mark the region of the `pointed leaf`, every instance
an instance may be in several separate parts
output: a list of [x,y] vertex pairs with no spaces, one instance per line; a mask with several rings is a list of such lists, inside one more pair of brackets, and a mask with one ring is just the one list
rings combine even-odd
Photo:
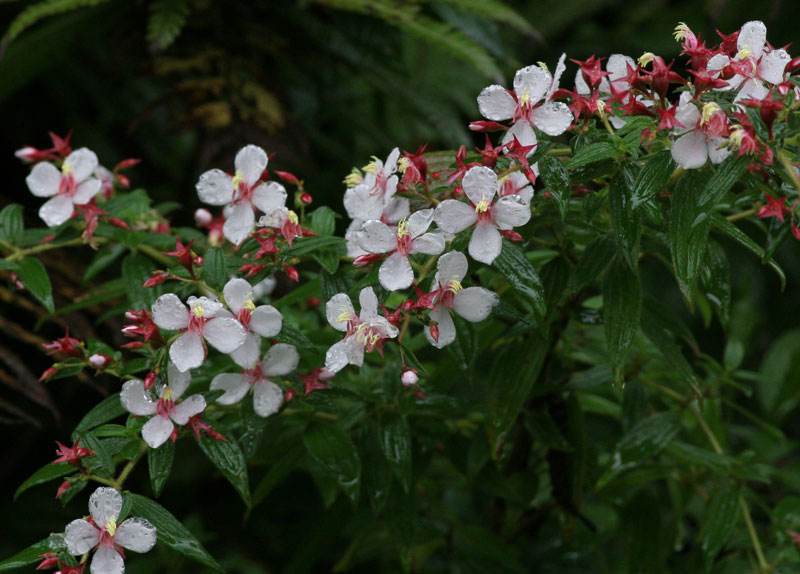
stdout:
[[616,257],[606,271],[603,287],[603,312],[605,336],[615,374],[615,381],[618,385],[622,380],[622,368],[629,348],[638,327],[641,307],[640,282],[638,268],[631,270],[621,257]]
[[151,448],[147,450],[148,458],[148,466],[152,489],[155,497],[159,497],[168,478],[171,471],[174,458],[175,446],[171,440],[168,440],[159,447],[155,449]]
[[633,188],[632,205],[634,209],[658,195],[666,184],[675,169],[675,164],[668,149],[655,154],[648,159],[637,176]]
[[705,521],[699,535],[699,539],[706,568],[710,569],[716,556],[724,546],[737,527],[740,513],[738,493],[729,487],[715,493],[707,507]]
[[355,505],[358,500],[361,475],[361,462],[354,444],[348,435],[338,427],[330,423],[314,422],[307,429],[303,437],[304,444],[310,456],[330,477],[334,479]]
[[49,463],[39,469],[21,484],[14,493],[14,501],[25,491],[32,487],[57,479],[77,470],[75,467],[67,462],[62,462],[57,464]]
[[89,411],[78,424],[72,434],[72,441],[76,440],[87,431],[122,415],[127,412],[122,405],[119,393],[115,393],[102,401]]
[[218,247],[211,247],[205,253],[203,259],[202,276],[205,281],[212,287],[219,290],[224,286],[228,279],[228,275],[226,261],[224,253],[222,249]]
[[395,412],[385,412],[380,419],[380,443],[382,451],[388,461],[393,472],[407,493],[410,489],[412,474],[412,444],[410,431],[406,418]]
[[544,289],[535,268],[527,259],[522,249],[508,242],[504,242],[501,252],[495,260],[493,265],[508,281],[516,292],[527,300],[541,317],[545,316],[547,312]]
[[12,570],[41,561],[40,555],[49,552],[57,552],[65,548],[63,536],[52,535],[47,538],[40,541],[23,550],[9,558],[0,562],[0,572]]
[[246,505],[251,507],[251,500],[246,460],[242,451],[238,444],[231,436],[222,433],[226,441],[219,440],[203,435],[196,441],[206,456],[231,484],[236,490]]
[[545,155],[539,160],[538,164],[541,176],[550,195],[557,207],[562,221],[565,220],[569,205],[570,191],[570,181],[569,174],[563,163],[557,157]]
[[37,258],[26,258],[19,262],[19,266],[17,272],[19,278],[25,286],[43,305],[50,313],[54,312],[54,305],[52,293],[52,286],[47,272],[43,264]]
[[16,246],[20,243],[23,237],[24,228],[23,215],[23,206],[19,204],[11,204],[0,210],[0,241],[3,241],[11,245]]

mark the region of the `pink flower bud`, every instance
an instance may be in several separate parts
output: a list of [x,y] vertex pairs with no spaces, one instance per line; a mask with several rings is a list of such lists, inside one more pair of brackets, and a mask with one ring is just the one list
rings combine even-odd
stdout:
[[96,353],[91,355],[88,360],[90,365],[95,368],[101,368],[110,362],[111,359],[108,355]]
[[26,163],[31,163],[35,161],[39,150],[31,146],[25,146],[15,152],[15,156],[21,160]]
[[155,384],[157,377],[156,373],[152,371],[151,370],[146,376],[144,380],[144,386],[145,390],[149,389]]
[[59,498],[61,496],[70,488],[71,484],[69,481],[66,481],[62,482],[58,489],[56,494],[56,498]]
[[120,219],[115,217],[111,217],[107,219],[109,223],[115,226],[126,230],[130,230],[131,229],[129,225],[127,223]]
[[160,284],[164,282],[169,276],[170,274],[159,271],[153,271],[153,276],[144,282],[143,287],[146,288],[152,287]]
[[287,266],[284,271],[290,279],[296,282],[299,282],[299,274],[297,270],[293,267],[289,266]]
[[303,193],[300,197],[300,202],[305,205],[309,205],[313,202],[313,197],[308,193]]
[[192,261],[195,266],[199,266],[203,264],[204,260],[202,257],[202,256],[197,255],[199,256],[194,257]]
[[404,386],[412,386],[417,384],[419,380],[416,370],[410,368],[405,370],[404,370],[401,376],[401,381]]
[[210,223],[213,219],[213,217],[209,210],[202,208],[195,210],[194,216],[195,222],[199,225],[206,225]]
[[279,178],[288,183],[295,185],[299,185],[300,182],[296,176],[289,172],[283,171],[274,170],[274,172]]
[[57,374],[58,370],[55,366],[54,366],[45,370],[39,379],[40,382],[45,380]]
[[288,389],[285,393],[285,402],[289,402],[293,400],[294,398],[296,393],[295,393],[294,389]]

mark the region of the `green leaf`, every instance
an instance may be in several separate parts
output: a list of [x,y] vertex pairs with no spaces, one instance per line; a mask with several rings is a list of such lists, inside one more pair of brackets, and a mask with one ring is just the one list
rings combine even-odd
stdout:
[[3,572],[23,567],[41,561],[40,555],[49,552],[56,552],[65,548],[65,545],[63,536],[52,535],[36,543],[7,559],[0,562],[0,572]]
[[685,301],[691,311],[694,307],[694,299],[693,295],[695,284],[706,250],[710,222],[708,209],[700,203],[704,178],[693,171],[686,174],[678,181],[673,194],[668,236],[672,261],[676,278]]
[[150,210],[150,199],[146,191],[142,189],[137,189],[130,192],[118,194],[102,204],[102,208],[113,216],[119,218],[129,220],[135,220],[139,218]]
[[490,439],[494,454],[497,454],[497,450],[504,440],[528,397],[538,377],[549,348],[549,343],[545,340],[528,340],[526,344],[516,343],[508,343],[498,348],[487,382],[491,397],[490,408]]
[[639,422],[621,439],[616,448],[617,454],[614,459],[614,468],[623,469],[631,467],[659,454],[670,442],[676,436],[680,429],[681,417],[678,412],[663,412],[651,416]]
[[94,257],[87,267],[81,282],[86,283],[107,267],[126,251],[125,246],[120,244],[107,245],[98,250]]
[[323,270],[320,274],[322,301],[326,302],[339,293],[347,293],[347,284],[344,278],[341,274],[331,274]]
[[0,258],[0,271],[16,271],[19,267],[17,263]]
[[781,283],[781,291],[785,290],[787,282],[786,276],[783,270],[775,261],[771,259],[764,261],[765,252],[759,245],[733,223],[719,213],[713,212],[711,215],[711,223],[716,230],[727,235],[754,254],[760,258],[773,269],[778,276]]
[[675,164],[668,149],[655,154],[648,159],[637,176],[633,186],[632,208],[636,209],[642,204],[656,197],[666,184],[675,169]]
[[314,259],[322,268],[326,272],[333,275],[338,269],[340,261],[340,255],[336,250],[328,248],[324,248],[312,255]]
[[605,142],[601,142],[588,145],[576,151],[571,159],[567,164],[567,168],[576,168],[581,166],[587,164],[616,157],[619,153],[613,144]]
[[76,427],[72,434],[72,440],[75,441],[87,431],[118,417],[121,416],[127,412],[122,405],[119,393],[115,393],[102,401],[89,411],[81,420]]
[[39,469],[21,484],[14,493],[13,499],[15,500],[24,492],[30,488],[59,478],[77,470],[75,467],[67,462],[55,463],[49,463]]
[[722,200],[724,196],[742,176],[745,172],[752,159],[746,155],[738,157],[732,155],[718,166],[713,175],[704,187],[698,203],[706,210],[711,210]]
[[143,285],[147,279],[151,278],[151,271],[153,267],[149,259],[135,253],[131,253],[124,258],[122,265],[122,277],[125,282],[126,291],[131,310],[140,310],[145,309],[149,310],[155,300],[162,291],[161,286],[157,286],[152,288],[144,288]]
[[609,211],[618,244],[630,268],[635,269],[638,265],[639,249],[641,234],[641,215],[639,210],[634,210],[632,206],[632,193],[636,172],[629,166],[624,166],[612,177],[608,190]]
[[12,21],[0,42],[0,53],[6,50],[9,44],[17,38],[21,33],[41,20],[65,12],[81,8],[98,5],[108,1],[109,0],[44,0],[28,7],[24,10]]
[[246,459],[248,460],[252,458],[257,449],[270,418],[260,416],[254,411],[252,393],[249,393],[241,403],[240,414],[240,419],[241,423],[240,427],[239,444]]
[[155,0],[149,5],[150,13],[147,26],[147,41],[151,43],[156,50],[163,50],[173,43],[179,35],[185,24],[190,11],[190,6],[186,0]]
[[292,247],[282,252],[288,257],[298,257],[302,255],[307,255],[315,252],[325,247],[345,244],[345,239],[341,237],[331,236],[323,236],[321,237],[310,237],[298,238],[294,243]]
[[735,530],[738,524],[740,511],[739,504],[739,496],[737,492],[729,487],[725,489],[716,491],[706,509],[705,521],[699,535],[699,539],[706,568],[709,571],[716,556],[720,552]]
[[673,334],[667,328],[665,324],[655,312],[651,305],[647,304],[642,306],[641,321],[641,326],[644,333],[656,349],[684,380],[690,385],[698,385],[693,369],[684,356],[680,348],[674,340]]
[[320,236],[332,236],[335,230],[335,212],[325,205],[316,209],[311,215],[311,229]]
[[224,286],[228,279],[228,275],[225,255],[222,249],[218,247],[211,247],[205,253],[203,259],[202,276],[205,281],[212,287],[219,290]]
[[52,286],[47,272],[43,264],[37,258],[26,258],[19,262],[18,273],[19,278],[25,286],[43,305],[50,313],[54,312],[54,303],[52,293]]
[[362,464],[362,487],[374,513],[378,514],[383,510],[392,492],[393,484],[393,472],[383,452],[381,441],[381,432],[378,421],[371,417],[363,425],[359,434],[359,451]]
[[231,484],[236,490],[246,505],[250,507],[252,502],[250,494],[246,460],[242,451],[238,444],[231,436],[222,433],[226,441],[217,440],[204,435],[197,439],[197,443],[206,456]]
[[388,461],[393,473],[400,482],[406,492],[410,490],[412,475],[412,443],[410,431],[406,418],[395,412],[391,411],[383,414],[380,419],[380,443],[382,452]]
[[622,380],[622,370],[627,352],[632,342],[639,324],[641,306],[640,283],[638,269],[633,270],[619,257],[615,257],[607,271],[603,285],[603,312],[605,336],[614,370],[615,383],[620,384]]
[[148,456],[148,466],[152,489],[155,497],[159,497],[170,474],[174,458],[175,446],[171,440],[168,440],[157,448],[149,448],[147,452]]
[[158,541],[188,557],[220,572],[225,572],[222,568],[191,533],[168,511],[156,502],[140,495],[134,494],[127,494],[132,498],[131,515],[147,519],[156,528]]
[[725,250],[716,241],[708,240],[707,251],[704,268],[702,270],[702,277],[705,295],[711,302],[715,308],[721,324],[725,329],[729,323],[732,295],[730,276],[730,268]]
[[311,457],[330,477],[336,481],[354,504],[358,502],[361,476],[361,463],[355,446],[348,435],[338,427],[330,423],[314,422],[309,425],[303,436],[305,447]]
[[545,155],[538,162],[540,173],[545,185],[557,207],[562,221],[565,220],[569,206],[570,190],[570,182],[569,173],[562,162],[557,157]]
[[586,247],[571,278],[571,283],[572,291],[576,292],[588,285],[598,277],[603,272],[614,257],[617,251],[617,247],[615,241],[606,235],[598,235],[592,239]]
[[509,242],[503,242],[501,252],[492,264],[506,279],[511,285],[514,290],[532,304],[533,309],[542,317],[546,316],[547,310],[544,289],[536,270],[526,257],[521,248]]
[[279,342],[291,344],[299,348],[308,348],[315,349],[316,347],[312,341],[301,331],[293,325],[284,321],[280,332],[273,338]]
[[443,4],[451,4],[462,10],[473,13],[492,20],[511,26],[522,32],[529,33],[534,33],[535,31],[532,25],[522,15],[515,11],[502,1],[494,0],[440,0],[436,3]]
[[19,204],[11,204],[0,210],[0,241],[4,241],[16,247],[23,238],[24,227],[23,218],[23,206]]
[[253,507],[261,503],[275,487],[279,485],[300,463],[303,459],[305,454],[303,450],[299,449],[292,449],[279,458],[270,467],[267,473],[261,480],[255,488],[253,492]]
[[124,279],[120,277],[107,282],[92,289],[78,298],[75,302],[67,305],[61,306],[54,314],[58,316],[104,302],[115,298],[122,297],[126,292],[126,285]]
[[86,447],[95,452],[91,460],[92,470],[102,476],[113,476],[115,471],[115,467],[111,453],[109,453],[104,444],[91,432],[86,432],[81,436],[81,441]]

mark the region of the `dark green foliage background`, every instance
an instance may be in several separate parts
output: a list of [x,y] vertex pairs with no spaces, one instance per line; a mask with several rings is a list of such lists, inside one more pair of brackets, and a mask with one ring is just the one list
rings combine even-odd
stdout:
[[[65,12],[37,23],[9,44],[0,63],[0,168],[3,174],[0,203],[24,202],[28,220],[35,221],[35,203],[24,186],[25,169],[12,155],[23,143],[47,148],[47,130],[62,134],[74,129],[74,144],[93,148],[109,166],[126,157],[141,157],[144,161],[130,172],[135,185],[148,188],[157,201],[177,201],[188,207],[175,215],[175,224],[192,225],[191,212],[199,206],[193,186],[199,173],[212,166],[225,166],[243,143],[255,143],[275,154],[269,165],[298,174],[319,204],[341,211],[342,177],[373,155],[384,156],[394,145],[411,151],[427,142],[436,150],[483,144],[465,125],[479,117],[475,97],[483,86],[497,82],[509,85],[516,68],[542,60],[552,67],[562,50],[575,59],[621,52],[635,57],[648,50],[670,59],[678,54],[670,31],[681,20],[714,43],[714,28],[731,33],[749,19],[765,20],[771,40],[782,46],[798,39],[796,7],[783,1],[617,1],[559,0],[508,3],[531,23],[518,29],[458,6],[459,2],[391,4],[399,12],[418,10],[432,22],[452,24],[481,49],[480,57],[460,57],[374,11],[342,10],[333,2],[231,2],[200,0],[186,2],[186,24],[170,44],[169,27],[148,37],[148,17],[158,3],[117,1]],[[664,504],[651,489],[640,489],[615,526],[604,523],[608,516],[592,516],[607,538],[593,536],[579,524],[524,524],[510,553],[486,517],[496,516],[504,500],[529,495],[531,485],[519,484],[517,493],[496,492],[494,468],[472,477],[469,466],[487,453],[464,451],[464,460],[435,470],[426,488],[446,490],[441,507],[424,509],[462,524],[447,540],[456,564],[431,563],[436,572],[650,572],[676,549],[653,540],[674,537]],[[266,497],[244,525],[239,497],[189,443],[177,450],[173,472],[159,501],[180,517],[229,572],[329,572],[353,539],[362,535],[373,514],[365,503],[355,511],[343,495],[326,510],[308,473],[291,472]],[[741,368],[761,373],[781,394],[756,410],[786,435],[782,442],[768,433],[749,443],[757,458],[779,452],[776,480],[782,493],[800,490],[800,459],[788,454],[800,435],[800,333],[797,328],[797,287],[800,283],[799,244],[789,239],[775,256],[787,272],[788,288],[782,295],[777,277],[729,242],[733,301],[728,343],[717,320],[704,327],[700,311],[688,314],[676,281],[650,259],[642,266],[642,288],[689,324],[701,350],[721,362],[741,354]],[[32,490],[12,504],[10,495],[24,478],[52,458],[53,439],[65,441],[78,419],[102,397],[96,390],[68,379],[47,384],[58,412],[21,404],[37,423],[6,417],[0,473],[0,557],[6,557],[86,511],[77,502],[64,509],[43,490]],[[358,572],[396,571],[395,556],[385,555],[386,541],[368,539],[350,559]],[[304,448],[302,433],[271,432],[269,423],[261,462],[281,460]],[[404,524],[418,509],[386,500],[397,512],[388,528],[403,545]],[[49,364],[38,351],[6,342],[37,375]],[[750,420],[727,409],[729,419],[716,423],[740,429],[733,439],[754,438]],[[621,420],[636,421],[648,397],[626,396]],[[204,59],[199,66],[166,75],[163,70],[165,59]],[[0,2],[0,22],[9,22],[32,2]],[[157,556],[143,556],[129,562],[129,572],[155,572]],[[587,417],[589,436],[608,437],[609,419]],[[259,85],[266,111],[242,95],[243,85]],[[771,506],[754,510],[761,523],[783,524]],[[139,468],[129,486],[149,494],[147,473]],[[764,540],[766,546],[790,554],[793,550],[779,534]],[[230,103],[227,122],[207,111],[209,104]],[[671,571],[691,572],[679,549],[669,563]],[[446,449],[457,452],[469,444],[455,435]],[[162,571],[197,571],[194,564],[176,564]],[[14,402],[19,397],[2,387],[0,400]],[[758,224],[742,224],[750,234],[761,238]],[[739,527],[736,546],[746,546],[745,531]],[[574,65],[561,82],[571,88]],[[767,494],[773,486],[761,485],[770,505],[779,503]],[[50,325],[42,331],[50,337],[62,334]],[[574,403],[558,407],[573,413]]]

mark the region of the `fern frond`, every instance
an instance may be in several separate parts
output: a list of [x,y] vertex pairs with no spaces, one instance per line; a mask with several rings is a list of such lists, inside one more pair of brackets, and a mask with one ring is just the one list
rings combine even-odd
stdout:
[[451,5],[461,10],[475,14],[510,26],[524,33],[530,34],[540,38],[541,34],[536,29],[526,18],[510,7],[498,0],[414,0],[421,3],[427,3],[435,1],[437,3]]
[[110,0],[46,0],[37,4],[30,6],[24,10],[12,21],[0,42],[0,55],[4,53],[9,44],[27,29],[44,19],[54,15],[83,8],[99,5],[107,2]]
[[181,32],[186,23],[187,18],[190,12],[190,8],[186,0],[155,0],[149,4],[150,16],[148,21],[146,38],[157,51],[162,51],[174,42]]

